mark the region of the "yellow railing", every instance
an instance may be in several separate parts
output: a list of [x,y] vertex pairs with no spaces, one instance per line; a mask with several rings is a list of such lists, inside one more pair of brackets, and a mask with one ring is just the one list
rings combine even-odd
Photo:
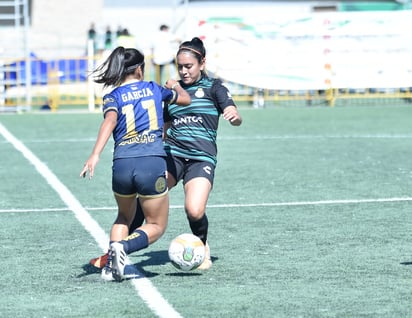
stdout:
[[[31,71],[32,75],[30,91],[28,95],[28,88],[25,84],[25,60],[2,60],[0,68],[4,85],[0,89],[0,110],[14,109],[29,102],[29,109],[49,109],[53,110],[69,108],[79,108],[90,109],[91,97],[95,109],[101,108],[102,86],[94,84],[89,76],[91,70],[101,59],[97,56],[90,62],[87,57],[53,60],[45,60],[31,59]],[[333,106],[346,103],[349,101],[358,103],[369,99],[393,101],[395,99],[406,102],[412,102],[412,95],[411,88],[377,89],[368,88],[362,89],[339,89],[333,88],[326,90],[272,90],[264,89],[226,82],[234,99],[238,103],[258,108],[280,105],[322,105]],[[156,80],[159,70],[150,61],[150,57],[146,57],[145,80]],[[169,78],[171,74],[168,68],[164,70],[163,78]],[[26,101],[29,95],[30,102]]]
[[351,89],[347,88],[343,89],[334,88],[323,90],[279,90],[261,89],[233,83],[226,83],[230,90],[235,101],[244,102],[256,108],[264,107],[268,107],[280,105],[304,105],[309,106],[322,105],[331,106],[349,104],[363,104],[368,103],[372,100],[382,103],[388,102],[389,103],[397,101],[411,103],[412,101],[412,87],[376,89],[377,88]]
[[[91,76],[91,72],[96,65],[101,62],[101,56],[94,56],[91,62],[87,57],[61,59],[57,60],[43,60],[32,58],[30,64],[31,72],[31,81],[29,86],[26,85],[26,63],[24,59],[4,59],[0,61],[0,72],[2,81],[0,81],[0,111],[9,109],[24,108],[29,103],[28,109],[48,109],[55,110],[63,108],[84,107],[89,107],[91,96],[96,108],[100,108],[103,91],[102,86],[93,82]],[[145,80],[155,80],[159,75],[159,69],[149,62],[145,64]],[[163,78],[169,78],[170,74],[169,68],[163,69]],[[145,60],[150,61],[150,56]],[[27,100],[29,91],[29,101]]]

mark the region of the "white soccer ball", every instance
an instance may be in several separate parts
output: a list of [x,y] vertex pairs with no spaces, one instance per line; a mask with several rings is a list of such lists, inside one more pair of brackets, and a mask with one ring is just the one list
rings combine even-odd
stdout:
[[168,251],[169,258],[172,264],[177,268],[183,271],[189,271],[194,269],[198,267],[203,261],[205,257],[205,247],[203,243],[200,238],[192,234],[185,233],[178,236],[171,241]]

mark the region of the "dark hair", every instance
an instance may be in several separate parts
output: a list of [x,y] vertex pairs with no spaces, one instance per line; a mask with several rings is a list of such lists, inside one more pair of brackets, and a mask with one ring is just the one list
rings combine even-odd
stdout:
[[168,30],[169,28],[167,25],[163,24],[162,24],[159,29],[160,29],[160,31]]
[[105,87],[108,86],[119,86],[125,79],[127,75],[132,74],[140,65],[143,75],[144,73],[144,55],[139,51],[133,48],[126,48],[119,46],[113,51],[103,64],[102,64],[92,73],[96,75],[94,81],[97,83],[103,83]]
[[199,63],[202,63],[203,60],[206,56],[206,50],[204,46],[203,42],[200,38],[196,37],[195,37],[190,41],[186,41],[181,44],[176,55],[178,55],[182,52],[189,52],[193,54],[195,56]]

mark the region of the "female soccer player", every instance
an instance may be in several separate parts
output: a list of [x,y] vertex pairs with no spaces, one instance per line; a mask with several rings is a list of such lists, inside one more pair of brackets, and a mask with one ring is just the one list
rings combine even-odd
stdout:
[[206,256],[204,261],[197,269],[209,269],[212,265],[209,246],[207,242],[208,226],[208,219],[206,215],[206,207],[208,198],[213,185],[216,162],[217,150],[216,139],[220,114],[233,126],[241,125],[242,119],[228,90],[219,79],[208,77],[206,73],[206,50],[203,43],[199,38],[195,37],[190,41],[183,42],[180,46],[177,53],[177,64],[181,85],[189,94],[192,100],[191,105],[186,108],[171,103],[167,108],[165,114],[165,127],[166,131],[165,148],[167,155],[168,185],[170,190],[182,179],[185,196],[185,209],[192,233],[199,237],[206,246]]
[[[217,151],[216,139],[220,114],[232,125],[237,126],[241,125],[242,119],[228,90],[219,79],[208,77],[206,73],[206,50],[203,43],[199,38],[195,37],[190,41],[183,42],[178,49],[176,58],[179,75],[181,79],[179,83],[189,94],[191,98],[190,106],[184,107],[171,103],[165,109],[165,149],[167,154],[168,188],[173,188],[181,179],[183,183],[185,196],[185,210],[192,233],[199,237],[206,246],[206,256],[204,261],[197,269],[209,269],[212,265],[209,245],[207,241],[208,229],[208,219],[206,215],[206,207],[208,198],[213,185]],[[132,229],[141,225],[143,221],[141,209],[138,203],[136,213],[131,227]],[[91,265],[99,267],[106,262],[106,255],[90,260]]]
[[[174,80],[168,80],[164,88],[153,82],[144,82],[144,55],[136,49],[117,47],[100,67],[95,70],[95,82],[114,87],[112,91],[103,97],[103,112],[104,116],[93,151],[80,172],[80,176],[85,177],[88,172],[92,178],[100,155],[112,134],[114,141],[114,150],[112,172],[112,188],[118,207],[118,215],[112,227],[110,237],[111,241],[108,260],[102,272],[103,280],[124,279],[125,255],[144,248],[158,239],[162,236],[167,226],[169,202],[166,178],[166,163],[162,137],[164,123],[162,102],[183,105],[190,105],[190,95]],[[129,235],[129,226],[134,217],[136,208],[136,197],[138,195],[146,223],[140,226]]]

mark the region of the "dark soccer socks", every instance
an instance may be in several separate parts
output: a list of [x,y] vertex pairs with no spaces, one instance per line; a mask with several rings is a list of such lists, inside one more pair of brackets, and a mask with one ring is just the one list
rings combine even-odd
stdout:
[[188,217],[190,227],[192,231],[192,233],[200,238],[204,244],[206,244],[208,231],[208,219],[205,213],[202,218],[198,220],[194,221],[189,219]]
[[133,253],[134,252],[145,248],[148,247],[149,243],[147,234],[144,231],[140,230],[135,230],[135,231],[119,243],[123,244],[124,248],[124,252],[127,254]]

